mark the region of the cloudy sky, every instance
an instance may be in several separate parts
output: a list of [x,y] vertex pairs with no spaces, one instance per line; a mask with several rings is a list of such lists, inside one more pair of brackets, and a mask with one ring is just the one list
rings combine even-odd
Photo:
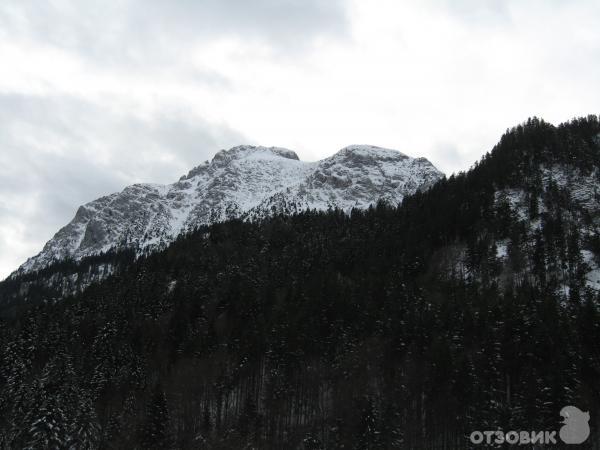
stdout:
[[600,112],[600,1],[579,0],[124,0],[120,2],[44,0],[2,0],[0,8],[0,279],[40,249],[56,230],[71,219],[78,205],[136,182],[171,182],[219,150],[241,143],[284,146],[296,150],[302,159],[313,160],[328,156],[347,144],[365,143],[395,148],[411,155],[427,157],[446,173],[465,169],[492,147],[504,130],[535,114],[557,124],[574,116]]

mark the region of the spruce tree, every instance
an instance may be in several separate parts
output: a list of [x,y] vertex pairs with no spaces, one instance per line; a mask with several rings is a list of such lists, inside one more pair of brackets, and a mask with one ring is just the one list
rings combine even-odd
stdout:
[[145,448],[150,449],[170,449],[172,444],[171,427],[169,413],[166,396],[161,385],[157,384],[152,395],[149,403],[147,407],[145,419],[142,431],[141,441]]

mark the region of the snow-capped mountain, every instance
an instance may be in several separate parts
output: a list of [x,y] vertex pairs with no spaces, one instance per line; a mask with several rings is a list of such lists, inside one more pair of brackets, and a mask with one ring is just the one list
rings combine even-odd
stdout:
[[302,162],[293,151],[275,147],[240,146],[218,152],[212,160],[193,169],[178,181],[170,185],[138,184],[127,187],[121,192],[100,198],[80,207],[72,221],[56,233],[39,254],[27,260],[17,272],[25,273],[41,269],[56,261],[71,258],[76,260],[119,248],[133,248],[140,251],[162,248],[181,234],[198,226],[235,218],[254,220],[276,213],[291,213],[309,209],[338,208],[349,212],[352,208],[365,208],[381,200],[397,205],[406,196],[428,187],[444,175],[425,158],[411,158],[398,151],[371,146],[347,146],[330,157],[317,162]]

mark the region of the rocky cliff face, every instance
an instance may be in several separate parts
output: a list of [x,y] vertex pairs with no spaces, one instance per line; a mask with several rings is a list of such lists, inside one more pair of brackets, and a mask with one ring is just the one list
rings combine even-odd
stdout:
[[353,208],[365,208],[381,200],[394,204],[401,202],[404,197],[429,186],[444,175],[424,158],[411,158],[397,151],[371,146],[348,146],[330,157],[317,162],[302,162],[293,151],[274,147],[240,146],[218,152],[212,160],[193,169],[178,181],[170,185],[138,184],[127,187],[121,192],[97,199],[80,207],[72,221],[56,233],[39,254],[31,258],[21,266],[17,273],[26,273],[39,270],[55,262],[69,258],[75,260],[117,249],[130,248],[140,252],[163,248],[181,234],[202,225],[237,218],[251,220],[258,219],[277,213],[293,213],[308,209],[324,210],[335,207],[349,212]]

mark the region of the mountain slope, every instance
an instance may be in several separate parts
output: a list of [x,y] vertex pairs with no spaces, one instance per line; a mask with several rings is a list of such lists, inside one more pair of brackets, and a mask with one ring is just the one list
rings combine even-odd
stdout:
[[443,176],[433,165],[423,158],[415,159],[396,151],[370,146],[350,146],[321,161],[309,163],[300,161],[294,152],[281,148],[269,147],[240,146],[218,152],[211,162],[207,162],[195,168],[177,182],[170,185],[138,184],[125,188],[122,192],[103,197],[80,207],[74,219],[57,233],[45,246],[41,253],[31,258],[20,267],[19,274],[42,269],[52,263],[69,258],[77,260],[116,249],[131,248],[140,251],[163,248],[181,234],[203,225],[236,218],[260,219],[273,214],[297,212],[309,209],[339,209],[366,208],[380,200],[396,205],[405,197],[431,185]]
[[[507,132],[491,153],[487,154],[469,172],[440,181],[429,191],[412,196],[405,201],[403,221],[414,224],[406,230],[406,239],[419,243],[424,252],[438,246],[437,269],[449,276],[464,276],[507,284],[518,283],[544,284],[544,288],[568,298],[582,294],[582,288],[600,289],[600,150],[600,125],[595,115],[555,126],[535,118]],[[579,286],[574,292],[569,285]]]

